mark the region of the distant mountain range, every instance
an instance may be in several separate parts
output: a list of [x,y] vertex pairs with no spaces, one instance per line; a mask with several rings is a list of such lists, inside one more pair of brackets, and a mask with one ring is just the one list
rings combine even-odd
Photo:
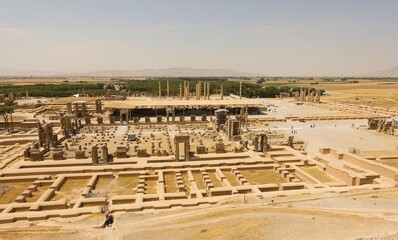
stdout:
[[8,69],[0,69],[0,76],[82,76],[123,77],[243,77],[264,76],[264,74],[260,74],[241,72],[225,69],[206,69],[184,68],[169,68],[165,69],[149,69],[133,71],[109,70],[105,70],[92,72],[78,73],[63,73],[57,72],[35,71],[20,71]]
[[391,69],[380,71],[379,71],[367,74],[367,75],[364,76],[369,77],[398,77],[398,67],[396,67]]
[[58,73],[59,72],[49,71],[22,71],[13,69],[1,68],[0,69],[0,76],[48,76],[57,75]]

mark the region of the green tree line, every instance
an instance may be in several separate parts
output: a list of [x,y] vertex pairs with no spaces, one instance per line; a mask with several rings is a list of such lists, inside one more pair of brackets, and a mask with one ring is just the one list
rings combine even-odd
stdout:
[[[150,78],[152,79],[140,80],[118,79],[113,79],[113,84],[119,84],[123,85],[120,91],[104,89],[104,83],[73,83],[51,84],[17,85],[0,85],[0,93],[7,95],[11,91],[15,93],[20,92],[23,97],[27,89],[29,96],[36,97],[68,97],[80,93],[85,93],[94,96],[102,96],[108,94],[115,94],[127,96],[139,93],[145,93],[150,96],[158,96],[159,81],[161,82],[162,96],[166,95],[167,83],[165,82],[169,81],[170,91],[170,96],[179,96],[180,89],[180,85],[183,86],[186,80],[189,84],[191,94],[196,90],[196,84],[199,82],[207,82],[210,86],[210,94],[220,94],[222,84],[224,91],[224,95],[231,95],[229,94],[239,95],[240,81],[230,81],[226,78]],[[242,96],[250,98],[273,98],[283,92],[291,93],[300,89],[298,87],[273,85],[265,86],[261,84],[243,81],[242,86]],[[203,94],[203,83],[201,90]]]

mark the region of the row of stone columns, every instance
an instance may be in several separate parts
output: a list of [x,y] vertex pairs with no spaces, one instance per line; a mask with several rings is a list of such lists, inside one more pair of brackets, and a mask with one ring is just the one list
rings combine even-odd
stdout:
[[[180,82],[179,89],[179,98],[180,100],[184,99],[189,100],[190,96],[190,90],[189,81],[184,81],[183,86]],[[206,100],[210,100],[210,83],[207,82],[203,82],[203,99]],[[196,97],[196,101],[202,99],[202,83],[200,80],[200,82],[196,84],[196,89],[195,93]],[[166,89],[166,97],[169,98],[170,96],[170,89],[169,80],[165,83],[167,84]],[[159,81],[158,86],[158,97],[161,98],[162,96],[161,85],[161,81]],[[223,85],[221,85],[221,99],[223,99],[224,92],[223,87]]]
[[[166,85],[166,97],[169,98],[170,96],[170,84],[169,80],[167,80]],[[161,85],[161,81],[159,81],[158,84],[158,97],[161,98],[162,96]],[[180,87],[180,93],[181,91],[181,85]]]
[[[22,99],[22,93],[20,92],[16,92],[14,95],[14,92],[9,92],[8,95],[8,99],[12,100],[21,99]],[[3,94],[0,94],[0,103],[4,103],[5,101],[5,96],[7,95]],[[25,92],[25,99],[28,99],[29,98],[29,94],[27,89]]]
[[74,108],[72,111],[72,103],[68,102],[70,103],[67,103],[67,113],[70,115],[74,114],[76,118],[83,118],[86,116],[87,106],[86,108],[86,103],[78,103],[76,102],[73,104]]
[[320,90],[316,90],[316,91],[309,92],[307,88],[303,89],[302,87],[299,92],[295,92],[295,99],[296,101],[309,102],[320,102],[320,97],[321,93]]
[[[92,163],[94,164],[98,164],[99,162],[98,146],[97,145],[93,145],[91,149],[91,155]],[[109,157],[108,148],[106,144],[101,147],[102,153],[102,157],[103,163],[108,163],[109,161]]]

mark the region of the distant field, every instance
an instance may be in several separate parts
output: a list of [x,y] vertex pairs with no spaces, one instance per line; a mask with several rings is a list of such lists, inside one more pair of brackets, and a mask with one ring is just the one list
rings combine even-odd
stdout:
[[[332,94],[329,96],[324,96],[323,99],[330,101],[342,101],[356,104],[371,105],[394,109],[398,109],[398,79],[348,79],[344,81],[337,79],[331,82],[330,78],[304,78],[300,79],[294,78],[269,78],[265,77],[266,82],[261,84],[265,87],[271,86],[280,87],[286,86],[292,88],[297,87],[321,89]],[[0,84],[31,85],[40,83],[53,84],[58,84],[67,82],[72,83],[101,83],[112,82],[112,77],[40,77],[4,78],[0,78]],[[255,83],[261,78],[229,78],[228,81],[235,82],[242,81],[245,83]],[[162,78],[162,80],[168,79],[173,80],[186,80],[183,78]],[[132,80],[143,80],[143,78],[121,78]],[[224,91],[227,91],[225,84],[224,85]],[[351,81],[358,81],[358,83],[354,83]],[[166,87],[162,85],[162,88]]]

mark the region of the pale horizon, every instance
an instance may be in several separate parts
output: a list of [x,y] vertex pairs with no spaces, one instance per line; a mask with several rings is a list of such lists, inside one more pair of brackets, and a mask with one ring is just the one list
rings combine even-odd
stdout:
[[330,1],[323,0],[285,1],[229,1],[225,0],[211,1],[83,1],[73,1],[57,2],[45,0],[41,1],[26,1],[1,1],[0,16],[0,69],[10,69],[20,71],[37,71],[71,73],[82,73],[107,70],[133,71],[147,69],[185,68],[204,69],[221,69],[274,76],[357,76],[398,67],[398,0],[375,1],[366,0]]

